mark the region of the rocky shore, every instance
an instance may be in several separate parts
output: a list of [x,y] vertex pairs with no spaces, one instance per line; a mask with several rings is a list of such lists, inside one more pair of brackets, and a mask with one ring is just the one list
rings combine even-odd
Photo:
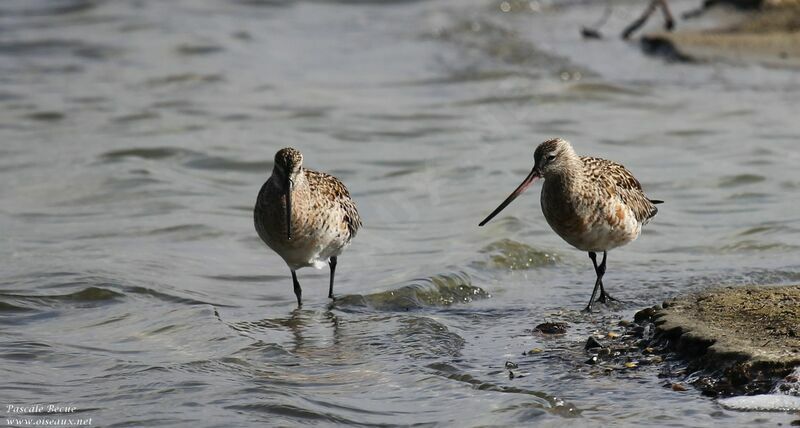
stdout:
[[[714,9],[728,7],[717,4],[731,2],[720,2],[703,10],[694,17],[685,19],[679,23],[675,32],[659,32],[644,35],[639,39],[644,52],[663,55],[676,60],[705,62],[710,61],[727,61],[741,63],[758,63],[770,66],[800,68],[800,1],[777,1],[773,0],[735,12],[729,12],[724,19],[719,19],[719,14],[714,13]],[[709,29],[709,22],[718,24]]]
[[800,364],[800,286],[762,287],[727,287],[665,301],[663,307],[655,311],[653,317],[656,327],[656,334],[670,341],[676,351],[706,367],[729,367],[736,368],[734,375],[784,375]]
[[707,395],[722,396],[773,392],[778,383],[787,381],[797,383],[799,379],[787,379],[800,364],[800,285],[787,286],[767,286],[725,287],[671,299],[659,307],[645,309],[636,314],[636,323],[654,326],[652,336],[648,340],[648,347],[675,354],[687,364],[682,372],[696,374],[688,381]]
[[659,365],[659,377],[665,378],[665,386],[677,391],[684,391],[691,386],[712,397],[778,393],[791,395],[795,401],[800,400],[800,379],[796,378],[800,364],[800,285],[788,286],[767,286],[725,287],[679,297],[637,312],[633,321],[622,320],[608,327],[608,334],[588,337],[584,350],[589,359],[585,361],[598,374],[635,369],[641,366]]

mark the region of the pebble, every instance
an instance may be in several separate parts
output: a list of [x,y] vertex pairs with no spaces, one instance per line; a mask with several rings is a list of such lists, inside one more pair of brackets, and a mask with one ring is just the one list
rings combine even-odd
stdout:
[[585,349],[602,348],[604,347],[602,343],[597,340],[594,336],[590,336],[587,341],[585,345]]
[[539,332],[543,334],[565,334],[570,326],[564,322],[546,322],[538,325],[534,328],[534,331]]
[[648,308],[638,311],[634,316],[634,321],[637,323],[641,323],[642,321],[649,320],[655,315],[656,311],[655,309],[651,307],[652,308]]

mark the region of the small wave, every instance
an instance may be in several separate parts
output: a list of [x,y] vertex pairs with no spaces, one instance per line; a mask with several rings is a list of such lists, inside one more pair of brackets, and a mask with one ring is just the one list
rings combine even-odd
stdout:
[[89,287],[77,292],[59,296],[52,296],[58,300],[73,301],[101,301],[114,300],[125,295],[108,289],[96,287]]
[[480,252],[485,254],[489,254],[489,260],[474,263],[481,268],[520,270],[527,270],[555,264],[560,262],[561,258],[556,254],[543,251],[522,243],[509,239],[503,239],[492,243],[483,248]]
[[140,111],[140,112],[128,114],[123,115],[112,118],[111,120],[116,123],[128,123],[156,119],[160,118],[160,115],[158,113],[149,111]]
[[0,313],[5,312],[24,312],[32,310],[32,309],[20,306],[12,305],[12,304],[0,301]]
[[218,74],[207,74],[185,73],[183,74],[178,74],[165,76],[157,78],[151,78],[146,81],[145,85],[152,88],[182,84],[203,83],[214,83],[222,81],[223,77]]
[[129,158],[136,158],[157,160],[180,156],[185,156],[197,153],[188,150],[172,147],[147,147],[145,148],[138,148],[115,150],[104,153],[100,157],[105,160],[112,161],[123,160]]
[[72,293],[59,295],[34,295],[12,294],[0,294],[0,298],[9,300],[15,303],[3,302],[0,301],[0,312],[19,312],[36,310],[34,308],[43,306],[48,307],[58,306],[69,303],[76,304],[80,306],[94,306],[98,304],[113,302],[124,296],[123,294],[103,288],[93,286]]
[[271,403],[266,403],[261,402],[250,404],[239,404],[226,407],[226,408],[251,413],[256,412],[292,418],[292,421],[296,419],[350,425],[355,425],[356,421],[348,419],[328,413],[319,412],[289,404]]
[[727,188],[734,187],[762,182],[766,180],[766,177],[760,175],[752,174],[739,174],[737,175],[727,176],[722,178],[718,181],[717,186],[721,188]]
[[573,84],[568,87],[568,91],[583,94],[617,94],[624,95],[641,96],[646,94],[644,90],[630,88],[601,82],[583,82]]
[[719,250],[723,253],[754,252],[765,252],[769,251],[773,252],[790,251],[796,251],[798,247],[794,245],[776,242],[767,242],[752,240],[742,240],[721,246]]
[[235,0],[235,3],[237,3],[248,6],[261,7],[281,7],[295,4],[293,0]]
[[[257,283],[261,283],[273,281],[283,280],[287,279],[286,275],[206,275],[205,278],[222,281],[229,282]],[[248,209],[252,209],[249,206]]]
[[181,55],[191,56],[198,55],[206,55],[220,52],[225,49],[221,46],[209,44],[183,44],[176,47],[176,52]]
[[529,395],[537,401],[531,404],[564,417],[576,417],[580,415],[580,410],[573,405],[551,396],[543,392],[525,389],[517,387],[500,385],[480,380],[451,364],[443,362],[438,362],[426,366],[438,375],[453,380],[466,383],[471,385],[475,388],[484,391]]
[[266,172],[272,169],[272,161],[242,161],[219,156],[213,156],[195,151],[174,147],[143,147],[110,151],[99,155],[100,159],[107,162],[123,161],[132,158],[151,160],[179,159],[183,161],[182,165],[188,168],[204,170],[211,170],[257,172]]
[[201,156],[197,158],[186,162],[185,161],[184,166],[195,169],[208,170],[223,170],[236,171],[259,172],[267,172],[271,171],[273,165],[271,161],[242,161],[230,159],[222,157],[208,156]]
[[229,307],[231,306],[218,303],[212,303],[184,297],[174,295],[158,291],[150,288],[139,286],[130,286],[124,287],[124,291],[130,293],[144,295],[154,297],[160,300],[167,302],[191,305],[211,305],[221,307]]
[[468,275],[461,273],[459,274],[443,274],[415,280],[408,284],[395,289],[377,293],[364,295],[348,295],[338,298],[334,304],[335,308],[356,307],[366,307],[377,310],[388,311],[395,311],[417,309],[434,306],[448,306],[458,303],[468,303],[476,300],[490,298],[490,294],[481,288],[472,285]]
[[183,224],[160,228],[142,232],[136,231],[131,234],[133,236],[139,236],[143,235],[152,236],[170,235],[177,241],[192,241],[225,235],[222,231],[216,229],[202,224]]
[[101,60],[106,59],[116,53],[118,49],[108,46],[88,43],[75,40],[46,39],[42,40],[4,42],[0,43],[0,55],[19,56],[44,56],[71,55],[82,59]]
[[[62,15],[80,13],[84,13],[96,7],[100,3],[96,0],[63,0],[61,1],[35,2],[25,1],[27,2],[11,2],[4,4],[0,10],[0,16],[20,16],[28,17],[39,16]],[[17,8],[18,5],[25,5],[21,8]]]
[[55,111],[40,111],[27,114],[25,117],[31,120],[43,122],[58,122],[63,120],[66,116],[64,113]]
[[395,342],[401,344],[404,352],[415,358],[439,358],[445,356],[454,357],[459,355],[465,343],[464,339],[456,333],[450,331],[445,325],[426,317],[416,317],[402,320],[401,325],[395,336]]

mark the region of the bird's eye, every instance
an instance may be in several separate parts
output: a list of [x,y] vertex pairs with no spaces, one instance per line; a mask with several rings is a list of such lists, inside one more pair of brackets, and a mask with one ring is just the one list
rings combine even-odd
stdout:
[[552,154],[547,156],[547,160],[548,162],[553,161],[556,157],[556,156]]

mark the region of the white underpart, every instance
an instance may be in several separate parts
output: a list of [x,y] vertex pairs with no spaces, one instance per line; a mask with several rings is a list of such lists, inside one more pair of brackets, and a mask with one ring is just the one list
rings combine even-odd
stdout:
[[331,210],[322,218],[317,218],[317,222],[293,233],[293,240],[292,244],[279,249],[273,248],[286,262],[290,269],[295,270],[305,267],[313,267],[319,270],[327,265],[331,257],[340,256],[350,243],[349,234],[342,233],[340,226],[344,220],[344,213],[337,210]]
[[619,203],[625,213],[624,220],[619,224],[613,226],[606,221],[606,217],[616,218],[616,206],[612,204],[613,209],[606,216],[602,216],[600,220],[591,227],[584,240],[587,251],[607,251],[629,243],[637,239],[641,231],[642,225],[636,219],[634,214],[630,208],[623,204]]
[[[319,269],[326,267],[331,257],[339,256],[349,244],[349,242],[343,242],[337,239],[328,239],[322,238],[305,246],[288,249],[281,254],[284,260],[293,271],[305,267],[312,267]],[[320,244],[325,242],[327,245]]]
[[[545,217],[555,232],[571,245],[583,251],[601,252],[610,250],[629,243],[637,239],[641,231],[642,225],[636,218],[632,210],[620,201],[613,203],[606,204],[597,216],[596,205],[578,207],[577,215],[587,219],[593,219],[588,228],[584,233],[570,235],[560,233],[556,225],[559,219]],[[624,220],[613,224],[608,222],[608,218],[616,220],[617,206],[624,211]],[[542,197],[542,203],[546,203]]]

